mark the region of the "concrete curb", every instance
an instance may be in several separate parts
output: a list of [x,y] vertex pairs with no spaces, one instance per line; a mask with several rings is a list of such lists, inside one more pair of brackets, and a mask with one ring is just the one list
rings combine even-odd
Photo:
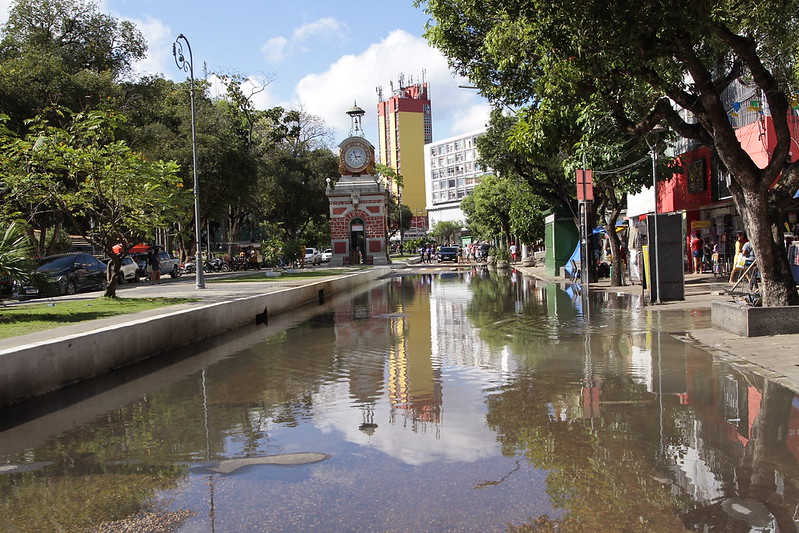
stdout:
[[268,322],[270,317],[311,302],[323,302],[325,297],[371,282],[388,273],[391,269],[379,267],[326,280],[230,300],[176,310],[165,308],[164,312],[143,318],[128,318],[119,323],[90,331],[60,336],[0,351],[0,406],[6,406],[159,354],[171,351],[195,342],[250,324]]

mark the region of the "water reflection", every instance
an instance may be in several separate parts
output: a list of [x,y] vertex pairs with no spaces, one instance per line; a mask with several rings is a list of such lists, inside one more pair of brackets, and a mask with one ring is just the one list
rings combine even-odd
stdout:
[[311,530],[628,531],[794,531],[796,518],[799,445],[799,398],[779,385],[718,362],[666,334],[709,325],[709,313],[665,312],[642,305],[640,298],[598,292],[586,300],[558,286],[543,284],[513,272],[504,275],[476,269],[468,272],[398,277],[305,311],[305,320],[248,329],[177,356],[166,365],[129,370],[128,380],[85,385],[99,394],[57,395],[23,416],[24,407],[0,412],[0,529],[18,531],[73,530],[130,517],[146,509],[157,509],[181,522],[183,531]]

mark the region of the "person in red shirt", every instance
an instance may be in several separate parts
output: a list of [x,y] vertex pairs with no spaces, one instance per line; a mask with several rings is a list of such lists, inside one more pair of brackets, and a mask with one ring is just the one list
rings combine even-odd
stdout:
[[697,231],[694,237],[691,241],[690,246],[692,258],[693,266],[693,274],[700,274],[702,271],[702,261],[703,247],[704,243],[700,236],[700,232]]

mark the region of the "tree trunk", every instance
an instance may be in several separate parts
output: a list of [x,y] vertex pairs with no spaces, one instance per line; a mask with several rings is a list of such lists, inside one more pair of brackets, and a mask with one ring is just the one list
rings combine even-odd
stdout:
[[799,299],[788,261],[783,241],[776,242],[775,237],[781,233],[772,231],[772,219],[768,195],[758,190],[741,189],[732,193],[739,211],[742,215],[747,235],[754,249],[756,261],[760,270],[763,301],[763,306],[783,306],[799,304]]
[[110,260],[107,266],[106,278],[107,284],[106,290],[103,297],[116,298],[116,290],[121,264],[121,257],[115,253],[109,255]]
[[608,235],[612,254],[611,269],[611,273],[610,286],[615,287],[622,286],[623,284],[622,270],[624,266],[620,252],[621,244],[619,237],[615,230],[615,225],[616,217],[613,217],[608,224]]

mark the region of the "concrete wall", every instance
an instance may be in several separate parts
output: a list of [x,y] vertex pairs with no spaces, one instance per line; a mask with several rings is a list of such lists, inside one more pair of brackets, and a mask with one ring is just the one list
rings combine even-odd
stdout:
[[754,307],[731,302],[712,302],[711,319],[713,328],[743,337],[751,337],[799,333],[799,306],[761,307]]
[[270,317],[308,303],[320,301],[320,293],[324,297],[368,283],[389,272],[389,268],[376,268],[338,278],[233,300],[183,309],[130,321],[88,332],[64,336],[0,351],[0,406],[5,406],[126,365],[247,325],[266,320]]

